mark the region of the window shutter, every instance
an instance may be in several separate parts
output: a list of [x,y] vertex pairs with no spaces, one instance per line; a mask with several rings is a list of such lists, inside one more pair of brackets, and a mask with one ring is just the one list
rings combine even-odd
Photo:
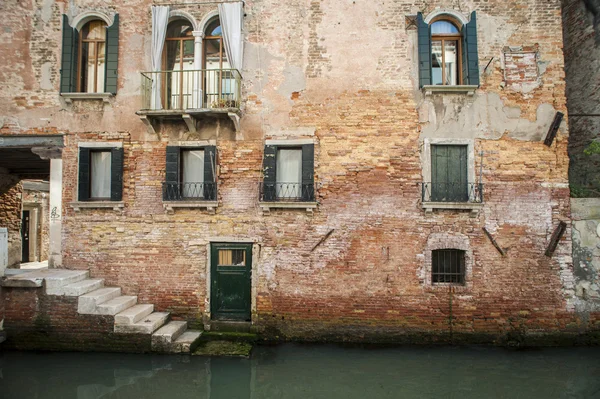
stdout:
[[113,24],[109,27],[107,27],[106,42],[106,52],[105,75],[105,81],[104,92],[109,93],[116,94],[117,92],[118,55],[119,33],[119,15],[116,13]]
[[466,49],[467,56],[466,60],[468,70],[467,75],[468,79],[466,80],[467,84],[479,86],[480,82],[479,76],[478,59],[477,32],[476,13],[474,10],[471,15],[470,22],[465,25],[466,29],[463,34],[466,38]]
[[467,41],[467,24],[463,25],[461,41],[461,64],[462,80],[460,84],[467,85],[469,84],[468,73],[468,63],[467,50],[468,46]]
[[442,201],[454,201],[463,202],[468,199],[467,164],[467,146],[457,145],[432,145],[431,152],[432,167],[431,174],[432,178],[431,185],[431,200],[435,202]]
[[166,146],[166,172],[165,183],[163,187],[163,200],[176,200],[180,198],[179,181],[179,174],[180,146]]
[[263,167],[263,200],[268,202],[276,200],[276,162],[277,146],[271,146],[267,145],[264,150]]
[[216,200],[216,157],[216,146],[205,146],[204,149],[204,199],[212,201]]
[[63,14],[63,28],[61,66],[61,70],[60,93],[76,92],[77,67],[78,57],[78,41],[79,35],[78,31],[70,26],[67,15]]
[[79,148],[79,167],[78,190],[78,201],[84,201],[89,200],[90,196],[90,148]]
[[123,183],[123,163],[124,153],[123,148],[112,148],[111,151],[111,201],[122,201]]
[[302,146],[302,201],[314,201],[315,196],[314,185],[314,144],[307,144]]
[[431,37],[429,25],[424,21],[422,13],[418,12],[417,17],[418,45],[419,80],[419,87],[432,84],[431,71]]

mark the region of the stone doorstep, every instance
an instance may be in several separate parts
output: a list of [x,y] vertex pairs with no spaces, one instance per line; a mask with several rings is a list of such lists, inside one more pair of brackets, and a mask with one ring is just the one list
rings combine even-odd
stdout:
[[154,312],[135,323],[131,324],[114,324],[114,332],[119,333],[132,333],[151,334],[167,322],[170,314],[167,312]]
[[154,304],[138,304],[126,309],[119,313],[115,315],[115,324],[132,324],[136,323],[145,317],[153,313],[154,309]]
[[121,295],[121,289],[118,287],[109,287],[107,288],[102,288],[80,296],[78,298],[78,313],[83,314],[95,314],[97,306],[104,302],[108,301]]
[[104,287],[104,279],[86,279],[84,280],[61,287],[57,287],[53,289],[51,295],[79,296],[99,289]]
[[189,353],[193,352],[200,342],[200,339],[202,335],[202,331],[190,330],[186,330],[174,343],[175,348],[177,353]]
[[137,296],[120,296],[113,299],[107,301],[97,306],[95,314],[102,315],[115,315],[120,312],[133,306],[137,303]]
[[84,270],[48,269],[46,270],[38,270],[5,277],[2,280],[2,286],[6,287],[25,288],[33,288],[42,287],[45,281],[46,289],[46,293],[51,295],[54,290],[63,286],[81,281],[89,277],[89,271]]
[[171,321],[163,326],[155,332],[152,336],[152,345],[161,345],[170,344],[174,342],[180,335],[184,333],[187,328],[187,322],[183,321]]

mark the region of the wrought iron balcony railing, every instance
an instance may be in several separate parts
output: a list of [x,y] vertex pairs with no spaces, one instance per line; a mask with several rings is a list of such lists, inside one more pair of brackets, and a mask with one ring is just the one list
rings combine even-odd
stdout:
[[217,197],[217,184],[213,182],[209,183],[201,182],[188,183],[162,183],[163,193],[163,200],[168,201],[216,201]]
[[422,202],[452,202],[475,203],[483,203],[483,183],[438,183],[424,182],[421,183],[422,193]]
[[240,108],[241,92],[241,75],[237,69],[202,69],[200,70],[180,70],[145,72],[141,72],[142,82],[142,110],[149,111],[160,110],[224,109]]
[[262,202],[311,202],[315,201],[315,187],[314,183],[309,184],[299,183],[269,183],[261,182],[259,191],[260,195],[259,200]]

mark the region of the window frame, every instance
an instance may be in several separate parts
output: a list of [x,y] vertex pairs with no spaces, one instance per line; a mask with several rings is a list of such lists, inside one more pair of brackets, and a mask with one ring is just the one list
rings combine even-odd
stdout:
[[[99,66],[98,64],[99,60],[98,56],[99,54],[98,47],[99,43],[104,43],[104,56],[105,68],[106,66],[108,49],[107,46],[108,24],[102,18],[95,18],[87,21],[82,26],[79,31],[78,55],[77,64],[76,91],[77,93],[96,94],[105,92],[106,78],[107,80],[106,74],[104,77],[102,91],[98,91],[98,70]],[[94,65],[94,91],[87,91],[87,88],[83,89],[82,84],[83,58],[83,43],[94,43],[95,60]],[[83,39],[83,30],[90,24],[98,21],[103,23],[102,29],[104,30],[104,40],[94,39]]]
[[[205,156],[206,158],[206,150],[205,146],[190,147],[186,146],[180,146],[179,149],[179,169],[178,184],[180,184],[180,194],[181,200],[186,201],[205,201],[205,183],[206,185],[204,167],[206,163]],[[203,164],[202,182],[194,182],[197,183],[202,183],[202,196],[192,197],[188,197],[184,195],[185,190],[184,181],[184,152],[190,152],[193,151],[203,151]],[[214,182],[208,182],[216,185],[216,177]],[[215,175],[217,171],[213,171],[213,175]]]
[[89,185],[89,191],[90,195],[89,196],[88,201],[111,201],[111,197],[110,188],[109,189],[109,197],[93,197],[91,193],[92,193],[93,174],[92,159],[92,154],[97,153],[108,153],[110,156],[108,161],[111,167],[111,171],[109,174],[109,188],[112,184],[112,148],[108,147],[109,148],[90,148],[89,179],[88,183]]
[[[453,248],[440,248],[431,250],[431,284],[434,286],[464,286],[466,277],[466,251],[464,250]],[[446,257],[444,254],[444,261],[440,263],[439,258],[441,253],[450,253],[450,263],[453,255],[456,254],[458,263],[458,272],[454,273],[450,272],[440,271],[440,268],[446,270],[446,265],[441,264],[446,261]],[[440,281],[438,280],[441,276],[445,280],[449,275],[451,280],[455,277],[458,277],[458,281]],[[452,269],[452,265],[450,264],[450,269]]]
[[[303,163],[303,149],[301,145],[295,145],[278,145],[276,148],[275,165],[276,165],[274,173],[275,173],[275,201],[288,202],[302,202],[303,181],[302,177]],[[291,197],[279,196],[277,192],[277,184],[282,184],[277,181],[278,172],[277,163],[279,156],[279,152],[282,150],[295,150],[300,151],[300,177],[299,197]],[[289,182],[284,184],[290,184]]]
[[[441,15],[431,20],[429,23],[430,28],[436,22],[447,22],[453,25],[457,29],[459,33],[453,34],[437,34],[431,33],[430,38],[432,45],[434,41],[441,41],[442,57],[442,83],[441,85],[433,83],[433,62],[431,66],[432,85],[439,86],[459,86],[464,84],[463,79],[462,57],[463,35],[463,25],[447,15]],[[445,69],[446,65],[445,60],[445,41],[457,41],[457,84],[445,84]],[[433,51],[431,51],[431,56],[433,59]]]

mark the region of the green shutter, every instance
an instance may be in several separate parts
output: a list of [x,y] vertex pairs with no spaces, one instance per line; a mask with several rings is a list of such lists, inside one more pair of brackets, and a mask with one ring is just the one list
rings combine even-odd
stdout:
[[163,200],[176,200],[180,198],[179,181],[180,146],[166,146],[166,170],[165,183],[163,187]]
[[216,178],[215,174],[216,172],[216,146],[205,146],[204,149],[204,199],[212,201],[216,200]]
[[111,201],[122,201],[123,185],[123,170],[124,152],[123,148],[112,148],[111,151]]
[[479,74],[478,59],[477,32],[476,12],[474,10],[471,15],[470,22],[466,24],[463,34],[466,38],[466,53],[467,57],[465,62],[467,63],[467,79],[462,78],[466,84],[479,86],[480,82]]
[[104,92],[108,93],[117,94],[118,60],[119,38],[119,15],[115,13],[114,22],[110,27],[107,27],[106,42],[106,52],[105,75],[105,81]]
[[79,151],[78,191],[78,201],[84,201],[89,200],[90,196],[90,148],[80,148]]
[[467,33],[467,28],[466,24],[464,24],[461,33],[462,33],[461,42],[461,56],[462,62],[461,66],[462,74],[462,80],[460,84],[466,85],[470,83],[468,83],[468,64],[467,49],[468,47],[467,42],[467,38],[466,31]]
[[274,201],[276,198],[276,164],[277,146],[273,146],[267,145],[264,150],[263,167],[263,201]]
[[419,87],[432,84],[431,69],[431,38],[429,25],[424,21],[422,13],[418,12],[417,17],[418,45],[419,80]]
[[302,146],[302,201],[314,201],[315,197],[314,184],[314,144],[307,144]]
[[76,92],[76,87],[79,35],[78,31],[70,26],[67,15],[63,14],[62,50],[61,61],[61,69],[60,92],[63,93]]
[[431,201],[436,202],[463,202],[467,201],[468,197],[467,166],[467,146],[457,145],[432,145],[431,150]]

